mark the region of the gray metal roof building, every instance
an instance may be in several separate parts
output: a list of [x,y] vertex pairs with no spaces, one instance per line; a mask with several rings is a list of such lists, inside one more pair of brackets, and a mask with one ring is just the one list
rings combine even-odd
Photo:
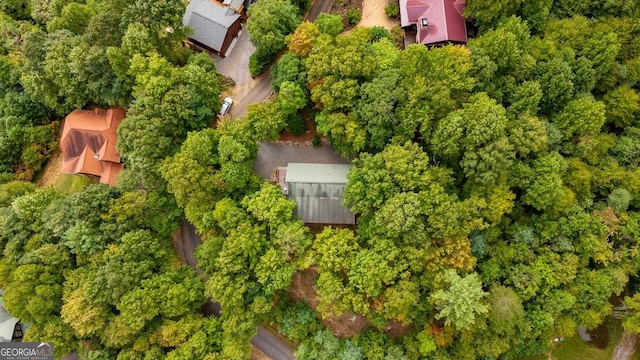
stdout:
[[241,16],[230,5],[242,7],[234,2],[230,2],[226,5],[220,2],[213,0],[191,0],[188,5],[183,20],[183,24],[193,29],[194,33],[190,36],[190,40],[197,45],[224,57],[231,43],[237,36],[241,28]]
[[347,175],[352,165],[336,164],[288,163],[285,179],[286,192],[289,199],[296,201],[297,205],[295,214],[306,223],[327,224],[355,224],[355,215],[347,208],[342,205],[344,188],[347,182]]

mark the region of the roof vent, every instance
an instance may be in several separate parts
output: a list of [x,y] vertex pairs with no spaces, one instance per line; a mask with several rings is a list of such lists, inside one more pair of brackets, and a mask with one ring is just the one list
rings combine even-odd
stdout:
[[420,19],[422,27],[426,27],[428,26],[428,22],[427,18],[422,18]]

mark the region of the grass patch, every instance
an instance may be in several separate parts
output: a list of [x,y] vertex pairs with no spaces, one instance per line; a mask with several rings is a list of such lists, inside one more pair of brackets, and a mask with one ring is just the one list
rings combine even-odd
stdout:
[[87,175],[81,174],[72,174],[60,173],[56,179],[54,185],[55,188],[60,191],[69,194],[74,193],[79,191],[83,188],[91,184],[97,183],[97,180],[93,177]]
[[[564,360],[611,360],[613,351],[620,341],[623,332],[622,321],[612,317],[608,317],[605,323],[609,332],[609,341],[606,347],[601,349],[587,343],[583,342],[578,334],[570,338],[566,338],[563,342],[552,349],[551,353],[552,357],[548,357],[546,354],[526,358],[522,360],[545,360],[549,359]],[[637,351],[631,358],[631,360],[640,360],[640,355]]]

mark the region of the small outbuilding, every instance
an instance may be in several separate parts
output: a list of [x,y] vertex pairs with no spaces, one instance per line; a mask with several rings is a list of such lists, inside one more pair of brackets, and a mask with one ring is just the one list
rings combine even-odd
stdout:
[[198,47],[218,55],[224,59],[228,51],[230,51],[239,34],[242,29],[241,18],[241,13],[244,8],[244,3],[240,0],[226,0],[223,2],[212,0],[191,0],[188,5],[183,20],[183,25],[192,29],[193,33],[188,39]]
[[284,182],[278,181],[289,199],[294,200],[297,204],[295,215],[306,223],[319,224],[355,224],[356,220],[354,214],[342,204],[344,199],[343,195],[347,180],[347,175],[352,165],[344,164],[288,163],[285,174],[282,168],[278,170],[279,175],[284,175]]

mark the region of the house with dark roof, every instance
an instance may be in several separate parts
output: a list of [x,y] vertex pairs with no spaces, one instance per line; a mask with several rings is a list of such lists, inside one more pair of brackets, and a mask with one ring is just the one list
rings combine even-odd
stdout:
[[343,205],[343,194],[347,181],[347,175],[351,166],[346,164],[288,163],[287,168],[278,168],[278,182],[289,199],[296,201],[295,215],[305,223],[320,224],[356,224],[355,215]]
[[463,44],[467,42],[467,22],[463,14],[466,4],[464,0],[400,0],[400,10],[401,26],[406,29],[415,30],[416,38],[416,42],[426,45],[433,46],[441,45],[449,43],[459,44]]
[[244,4],[243,0],[225,0],[221,2],[214,0],[191,0],[188,5],[183,20],[183,24],[193,30],[193,34],[188,38],[192,43],[198,47],[218,55],[224,58],[238,37],[242,27],[240,15],[244,8]]
[[125,116],[125,110],[115,108],[113,109],[75,110],[66,117],[60,142],[63,157],[62,172],[74,174],[82,173],[100,177],[100,182],[114,186],[118,175],[123,168],[120,156],[116,149],[117,135],[117,128]]
[[0,289],[0,342],[4,342],[21,341],[22,335],[22,330],[21,325],[19,319],[16,318],[7,313],[7,312],[4,308],[2,298],[4,290]]

